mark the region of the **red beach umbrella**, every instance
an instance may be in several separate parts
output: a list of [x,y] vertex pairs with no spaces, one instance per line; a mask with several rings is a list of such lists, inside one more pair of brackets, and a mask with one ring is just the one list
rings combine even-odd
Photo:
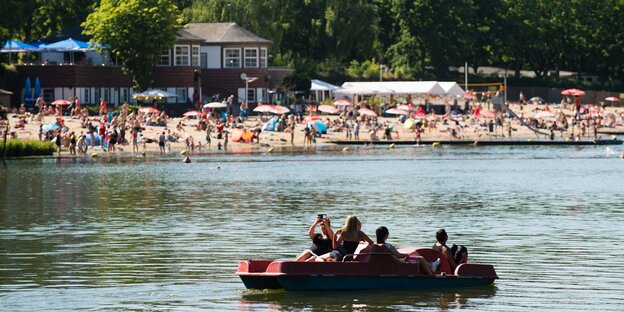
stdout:
[[332,106],[328,105],[321,105],[318,107],[318,111],[323,112],[329,114],[338,114],[339,112],[340,111],[336,108]]
[[400,105],[396,108],[403,110],[408,111],[414,111],[418,110],[418,107],[412,104],[402,104],[404,105]]
[[139,113],[140,112],[151,114],[157,114],[161,112],[161,111],[155,108],[151,107],[143,107],[139,109]]
[[619,99],[615,97],[612,96],[610,97],[605,98],[606,101],[617,102],[619,102]]
[[266,104],[264,105],[259,105],[255,108],[252,110],[255,112],[260,112],[264,113],[268,112],[272,112],[273,109],[274,111],[274,105],[270,105]]
[[70,105],[70,101],[69,101],[62,99],[58,99],[56,100],[50,104],[54,105]]
[[192,116],[198,116],[202,114],[198,111],[194,110],[193,111],[189,111],[184,113],[183,116],[187,117]]
[[322,119],[322,118],[318,116],[308,116],[301,122],[304,124],[310,123],[310,122],[319,120],[320,122]]
[[571,89],[567,89],[562,91],[561,94],[563,95],[580,96],[584,96],[585,94],[586,93],[582,90],[573,88]]
[[377,115],[374,111],[366,108],[361,108],[358,110],[358,114],[367,116],[376,117]]
[[407,111],[402,109],[396,108],[392,108],[387,110],[384,112],[388,114],[401,115],[407,115],[410,113]]
[[276,114],[286,114],[290,112],[290,110],[289,108],[277,105],[269,105],[273,107],[272,108],[269,112]]
[[352,105],[352,102],[349,100],[345,99],[341,99],[334,102],[335,107],[336,106],[348,106]]

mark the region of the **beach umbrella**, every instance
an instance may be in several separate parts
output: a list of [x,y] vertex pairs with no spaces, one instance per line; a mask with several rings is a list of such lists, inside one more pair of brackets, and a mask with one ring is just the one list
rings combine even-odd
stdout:
[[339,112],[340,111],[336,108],[332,106],[328,105],[321,105],[318,107],[318,111],[323,112],[329,114],[338,114]]
[[615,97],[612,96],[610,97],[605,98],[606,101],[617,102],[619,102],[619,99]]
[[415,111],[419,108],[418,107],[412,104],[405,104],[397,106],[397,108],[406,111]]
[[189,111],[184,113],[183,116],[187,117],[194,116],[198,116],[202,114],[198,111],[194,110],[193,111]]
[[260,112],[264,113],[269,112],[273,112],[271,111],[275,108],[274,107],[273,105],[265,104],[263,105],[259,105],[255,108],[252,110],[255,112]]
[[42,131],[45,132],[53,131],[59,128],[60,126],[58,124],[54,123],[51,123],[47,124],[42,127]]
[[36,77],[35,84],[35,91],[33,99],[37,99],[41,94],[41,86],[39,77]]
[[314,121],[318,121],[322,120],[322,118],[318,116],[307,116],[302,122],[303,124],[307,124]]
[[333,104],[336,106],[348,106],[352,105],[352,102],[350,100],[346,99],[342,99],[335,101]]
[[323,122],[319,120],[315,120],[308,123],[307,124],[308,127],[314,126],[315,130],[323,134],[327,133],[327,127]]
[[392,108],[387,110],[384,112],[388,114],[401,115],[407,115],[410,113],[407,111],[402,109],[396,108]]
[[223,108],[227,107],[227,104],[222,102],[213,102],[206,104],[202,107],[207,108]]
[[282,106],[275,105],[271,105],[272,107],[270,111],[271,113],[280,114],[285,114],[290,112],[290,109],[287,108]]
[[465,93],[464,96],[465,99],[473,99],[473,95],[470,93]]
[[543,103],[545,102],[544,99],[543,99],[540,97],[533,97],[528,101],[532,102],[536,102]]
[[70,105],[71,103],[72,102],[62,99],[58,99],[54,101],[50,104],[55,105],[59,105],[63,106],[66,105]]
[[416,120],[412,118],[408,118],[403,124],[404,128],[407,129],[412,129],[416,123]]
[[24,102],[28,104],[31,99],[31,92],[32,94],[31,87],[31,82],[29,76],[26,80],[26,81],[24,89]]
[[585,92],[579,89],[571,88],[573,89],[567,89],[562,91],[561,94],[563,95],[580,96],[584,96],[585,94]]
[[361,108],[357,111],[358,113],[358,114],[366,116],[376,117],[377,115],[373,110],[366,108]]
[[141,107],[139,110],[139,112],[151,114],[157,114],[161,112],[161,111],[155,108],[151,107]]

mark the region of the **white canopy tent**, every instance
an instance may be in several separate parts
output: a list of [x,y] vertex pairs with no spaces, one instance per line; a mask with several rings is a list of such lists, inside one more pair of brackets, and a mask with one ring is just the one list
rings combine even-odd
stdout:
[[465,92],[456,82],[450,81],[441,81],[443,82],[438,82],[438,83],[444,90],[447,95],[455,96],[459,95],[463,95]]
[[383,81],[381,82],[345,82],[340,90],[336,90],[335,93],[356,95],[381,94],[396,95],[409,95],[426,94],[445,95],[449,93],[436,81]]
[[327,98],[332,98],[335,91],[341,88],[335,85],[316,79],[311,79],[311,86],[310,91],[314,91],[315,97],[318,102],[323,101]]

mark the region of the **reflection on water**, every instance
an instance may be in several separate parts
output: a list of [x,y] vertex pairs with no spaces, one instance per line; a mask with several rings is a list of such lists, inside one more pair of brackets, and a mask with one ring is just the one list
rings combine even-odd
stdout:
[[[395,148],[354,148],[348,153],[329,151],[297,155],[213,156],[194,157],[192,164],[182,164],[178,158],[155,159],[102,157],[98,159],[10,161],[0,172],[0,305],[9,310],[65,310],[74,309],[126,310],[208,309],[221,310],[374,310],[384,308],[399,310],[442,310],[460,308],[485,311],[582,310],[618,311],[624,302],[619,295],[624,287],[615,271],[624,256],[623,248],[604,248],[624,233],[624,195],[621,190],[624,161],[606,153],[603,147],[565,148],[540,147],[444,148]],[[399,292],[278,293],[246,291],[234,272],[239,259],[293,258],[308,245],[307,230],[317,213],[327,213],[338,227],[348,213],[356,213],[363,222],[363,230],[372,236],[376,227],[383,224],[390,229],[390,241],[400,247],[431,245],[436,228],[446,227],[452,242],[466,244],[472,261],[494,264],[501,279],[492,288],[431,293]],[[619,154],[623,147],[612,147]]]
[[244,291],[238,307],[238,311],[253,311],[259,308],[263,310],[278,311],[320,310],[349,311],[394,310],[398,311],[432,309],[443,311],[454,309],[470,309],[475,308],[480,300],[486,300],[496,295],[496,287],[492,286],[475,289],[465,289],[453,291],[420,292],[408,291],[352,291],[330,292],[286,292],[277,290],[265,291]]

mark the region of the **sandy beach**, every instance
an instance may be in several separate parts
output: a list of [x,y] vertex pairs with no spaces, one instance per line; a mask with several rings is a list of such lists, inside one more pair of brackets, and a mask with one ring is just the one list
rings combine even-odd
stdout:
[[[316,143],[308,146],[304,142],[304,132],[305,124],[299,123],[295,126],[294,142],[291,143],[291,132],[261,131],[259,143],[234,142],[231,138],[225,148],[223,139],[216,139],[216,131],[211,132],[211,145],[207,145],[205,132],[197,129],[198,119],[176,118],[168,119],[168,127],[143,125],[142,136],[151,143],[139,143],[139,152],[148,155],[160,155],[158,137],[161,132],[169,130],[180,139],[176,142],[167,142],[165,154],[180,154],[181,151],[188,150],[189,154],[220,153],[238,153],[268,151],[287,151],[292,152],[305,151],[312,147],[331,144],[335,140],[348,140],[346,130],[336,131],[330,127],[327,133],[316,139]],[[439,115],[428,115],[429,126],[422,129],[421,140],[473,140],[477,141],[498,140],[521,140],[534,139],[549,140],[548,135],[538,134],[521,124],[517,118],[503,118],[502,126],[496,126],[491,133],[487,126],[490,119],[483,115],[476,118],[472,115],[445,116]],[[546,116],[544,122],[549,126],[558,119],[552,116],[558,115],[559,122],[564,114],[570,122],[574,114],[573,110],[555,105],[550,106],[534,104],[525,105],[511,104],[510,108],[517,114],[526,120],[538,116]],[[386,127],[391,126],[393,140],[415,140],[416,137],[412,129],[406,129],[397,117],[379,117],[376,137],[381,141],[385,141],[384,134]],[[39,123],[28,118],[24,128],[14,129],[19,119],[15,114],[9,114],[11,130],[19,139],[39,140]],[[622,127],[622,108],[607,107],[603,109],[596,108],[594,116],[613,116],[616,127]],[[81,127],[81,119],[64,116],[64,122],[70,132],[74,131],[77,135],[88,130]],[[257,116],[250,116],[239,128],[253,129],[261,127],[263,123]],[[362,142],[371,140],[372,127],[362,122],[358,137]],[[555,140],[572,139],[572,126],[566,131],[555,131]],[[580,140],[594,140],[593,126],[587,126]],[[119,145],[116,151],[106,153],[132,153],[132,146],[128,143]],[[319,115],[324,122],[340,119],[335,115]],[[45,116],[43,124],[55,123],[58,118],[54,116]],[[87,155],[96,152],[104,152],[100,146],[88,148]],[[574,139],[579,139],[576,135],[583,132],[582,125],[577,125],[574,130]],[[187,148],[186,138],[192,137],[195,149]],[[63,148],[61,156],[69,156],[68,148]],[[127,142],[132,142],[129,130],[125,136]],[[604,125],[610,118],[602,117],[599,121]],[[225,128],[229,133],[235,133],[237,129]],[[611,136],[597,134],[605,140]],[[549,129],[541,129],[543,133],[548,133]],[[177,127],[179,122],[183,124],[178,130]],[[92,122],[97,126],[99,122]]]

